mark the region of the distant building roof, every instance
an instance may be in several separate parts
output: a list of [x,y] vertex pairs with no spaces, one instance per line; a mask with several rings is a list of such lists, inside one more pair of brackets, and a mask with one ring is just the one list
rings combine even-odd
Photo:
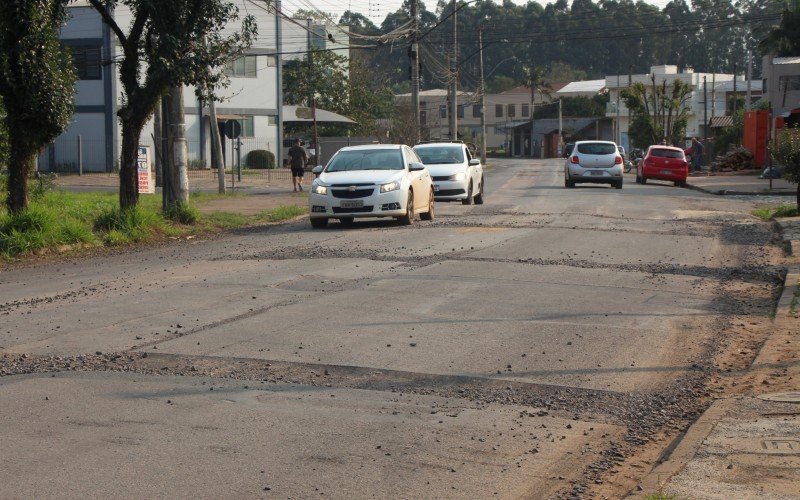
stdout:
[[778,57],[773,59],[773,64],[777,65],[792,64],[800,64],[800,57]]
[[[522,85],[524,86],[518,86],[500,93],[500,95],[519,94],[530,94],[530,87]],[[563,88],[567,83],[550,83],[548,90],[552,92],[556,92]]]
[[709,125],[712,128],[721,128],[733,126],[733,116],[716,116],[712,118],[711,117]]
[[598,80],[576,81],[567,84],[557,91],[557,94],[561,96],[591,96],[597,94],[605,88],[605,79]]
[[[419,92],[420,97],[448,97],[448,89],[431,89],[429,90],[424,90]],[[397,94],[396,97],[411,97],[411,93],[405,93],[403,94]],[[471,95],[466,92],[462,91],[458,91],[459,96]]]

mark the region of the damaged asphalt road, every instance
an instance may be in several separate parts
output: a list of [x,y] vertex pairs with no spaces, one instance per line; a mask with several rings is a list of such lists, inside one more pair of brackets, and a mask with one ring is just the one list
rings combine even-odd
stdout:
[[0,496],[73,496],[89,494],[163,495],[406,496],[604,497],[624,494],[648,471],[660,453],[715,397],[709,380],[747,367],[762,338],[756,324],[769,320],[784,272],[782,249],[771,226],[748,215],[752,204],[656,184],[563,189],[559,161],[500,161],[488,174],[486,205],[438,204],[436,221],[406,228],[381,220],[314,232],[306,221],[256,228],[214,239],[95,258],[0,270],[0,404],[4,409],[0,441],[17,444],[0,459]]

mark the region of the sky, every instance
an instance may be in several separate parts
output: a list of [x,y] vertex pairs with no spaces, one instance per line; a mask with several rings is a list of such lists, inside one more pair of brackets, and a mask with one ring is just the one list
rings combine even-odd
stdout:
[[[326,13],[333,14],[336,21],[346,9],[358,12],[370,18],[374,23],[379,25],[388,13],[396,11],[402,4],[404,0],[281,0],[284,12],[292,13],[298,9],[312,10],[313,6]],[[428,9],[435,9],[439,0],[422,0]],[[664,7],[670,0],[651,0],[646,3]],[[517,4],[524,5],[529,0],[511,0]],[[542,0],[538,1],[542,4],[553,3]],[[494,0],[499,4],[501,0]]]

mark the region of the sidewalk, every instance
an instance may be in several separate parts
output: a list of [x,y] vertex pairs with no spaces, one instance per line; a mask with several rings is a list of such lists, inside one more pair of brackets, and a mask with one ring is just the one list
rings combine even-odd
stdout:
[[749,175],[721,174],[711,174],[703,173],[695,176],[690,175],[687,181],[687,187],[710,194],[725,195],[795,195],[797,186],[783,179],[772,179],[772,190],[770,190],[770,179],[758,179],[757,174]]
[[689,429],[666,460],[658,465],[641,482],[632,496],[640,498],[652,493],[661,492],[687,498],[743,499],[748,498],[800,498],[800,303],[800,247],[800,217],[780,222],[785,238],[791,242],[794,252],[769,337],[748,371],[735,381],[746,390],[744,394],[730,396],[717,400]]

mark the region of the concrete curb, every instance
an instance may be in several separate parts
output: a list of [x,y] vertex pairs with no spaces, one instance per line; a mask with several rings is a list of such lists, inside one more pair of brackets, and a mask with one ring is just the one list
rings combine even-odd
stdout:
[[782,191],[766,192],[753,192],[743,191],[721,190],[711,190],[691,184],[687,182],[686,188],[707,194],[722,196],[731,195],[758,196],[796,196],[795,192]]
[[[689,428],[685,433],[677,436],[665,450],[652,469],[639,483],[635,491],[629,492],[626,498],[643,498],[649,494],[662,491],[671,478],[679,473],[694,457],[706,439],[711,434],[715,427],[744,396],[733,396],[715,401]],[[794,261],[789,267],[784,280],[784,286],[776,308],[773,324],[776,326],[775,331],[780,331],[784,322],[790,319],[792,303],[796,289],[800,282],[800,252],[800,240],[784,238],[793,248]],[[764,343],[749,368],[755,369],[764,364],[775,343],[783,341],[783,336],[773,333]],[[786,228],[778,222],[781,230]]]

